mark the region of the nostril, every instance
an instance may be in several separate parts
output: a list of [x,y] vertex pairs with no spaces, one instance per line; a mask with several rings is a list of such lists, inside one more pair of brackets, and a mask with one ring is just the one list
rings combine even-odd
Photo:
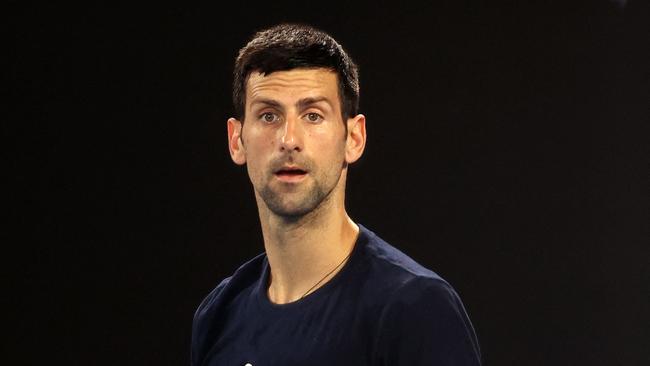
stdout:
[[280,150],[282,151],[286,151],[284,150],[290,151],[294,150],[297,151],[301,151],[301,149],[299,145],[295,145],[283,143],[283,144],[280,145]]

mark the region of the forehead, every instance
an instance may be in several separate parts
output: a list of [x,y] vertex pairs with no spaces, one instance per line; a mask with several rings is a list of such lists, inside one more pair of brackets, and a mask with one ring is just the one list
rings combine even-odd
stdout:
[[248,103],[260,98],[300,98],[316,96],[326,97],[333,102],[337,100],[338,96],[338,78],[336,73],[330,70],[322,68],[317,68],[313,69],[295,69],[284,71],[278,71],[265,75],[258,72],[252,72],[247,81],[246,94]]

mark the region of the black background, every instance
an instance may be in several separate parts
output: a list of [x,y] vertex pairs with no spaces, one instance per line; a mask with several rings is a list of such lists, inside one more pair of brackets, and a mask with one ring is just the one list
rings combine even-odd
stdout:
[[333,34],[360,65],[362,111],[368,118],[368,143],[364,158],[350,169],[347,209],[352,217],[451,282],[463,298],[480,340],[486,365],[646,365],[650,361],[648,307],[649,209],[648,180],[648,2],[593,1],[485,2],[447,1],[416,4],[250,3],[165,7],[40,4],[13,1],[5,11],[11,41],[5,45],[10,96],[3,128],[10,152],[5,172],[6,229],[1,232],[10,287],[2,299],[10,326],[4,344],[14,364],[121,365],[188,365],[191,322],[197,304],[221,279],[263,249],[253,192],[244,169],[233,165],[227,151],[225,121],[231,115],[230,90],[232,64],[237,53],[254,31],[281,21],[308,22]]

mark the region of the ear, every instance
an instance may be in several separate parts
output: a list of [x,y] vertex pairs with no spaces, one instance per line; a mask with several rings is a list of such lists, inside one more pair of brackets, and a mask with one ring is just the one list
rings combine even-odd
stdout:
[[365,148],[366,140],[366,120],[364,115],[358,113],[358,115],[347,120],[348,131],[346,141],[346,154],[345,158],[347,163],[353,163],[361,157]]
[[244,144],[243,144],[241,135],[242,129],[242,123],[238,120],[234,118],[229,118],[227,122],[228,139],[228,143],[231,159],[238,165],[242,165],[246,163],[246,157]]

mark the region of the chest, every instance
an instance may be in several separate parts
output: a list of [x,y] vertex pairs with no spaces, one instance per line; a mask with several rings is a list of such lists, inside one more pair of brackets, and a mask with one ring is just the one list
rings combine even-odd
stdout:
[[261,366],[280,365],[286,366],[299,365],[372,365],[373,346],[376,334],[376,323],[370,313],[361,309],[339,304],[341,306],[316,306],[312,308],[293,311],[270,313],[259,313],[254,311],[234,312],[219,332],[211,351],[206,360],[205,365]]

